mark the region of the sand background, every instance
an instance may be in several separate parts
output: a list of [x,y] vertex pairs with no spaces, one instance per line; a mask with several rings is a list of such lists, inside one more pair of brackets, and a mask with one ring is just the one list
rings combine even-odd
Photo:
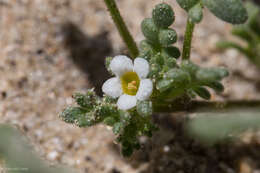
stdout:
[[[0,122],[13,124],[19,127],[35,146],[38,153],[42,158],[54,163],[61,163],[77,168],[80,172],[101,173],[130,173],[141,172],[145,173],[170,172],[182,173],[211,172],[223,172],[260,173],[260,161],[259,146],[257,142],[253,145],[223,146],[206,149],[184,137],[181,127],[181,121],[187,114],[169,115],[157,115],[155,119],[162,129],[150,140],[143,138],[144,147],[142,151],[138,152],[130,159],[125,159],[120,155],[118,146],[112,141],[116,138],[111,131],[104,126],[100,125],[86,129],[81,129],[63,122],[59,119],[58,114],[63,108],[72,103],[71,95],[77,91],[84,91],[89,88],[96,87],[99,94],[103,81],[109,77],[103,62],[105,57],[128,53],[110,17],[102,0],[0,0]],[[228,34],[232,26],[219,20],[206,10],[203,22],[196,27],[192,50],[192,60],[203,66],[222,66],[230,69],[231,76],[224,81],[226,88],[224,93],[220,95],[213,95],[212,100],[241,99],[256,99],[260,97],[259,71],[246,59],[233,49],[223,52],[218,51],[214,46],[217,41],[223,39],[235,39]],[[142,0],[118,0],[118,5],[130,30],[137,42],[141,41],[143,37],[140,28],[141,21],[146,17],[150,17],[153,6],[161,2],[166,2],[172,5],[176,14],[176,21],[172,27],[177,31],[179,38],[176,46],[180,47],[182,43],[186,19],[186,13],[172,0],[152,0],[148,1]],[[251,141],[252,136],[247,136],[246,141]]]

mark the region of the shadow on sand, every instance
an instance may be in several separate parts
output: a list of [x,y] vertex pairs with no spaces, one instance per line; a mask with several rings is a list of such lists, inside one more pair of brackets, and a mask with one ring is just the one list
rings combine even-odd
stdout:
[[[134,154],[130,159],[126,159],[127,163],[131,164],[131,166],[136,168],[146,163],[147,165],[140,173],[197,173],[232,173],[241,172],[241,167],[242,163],[248,164],[255,169],[260,169],[260,146],[256,143],[246,145],[238,142],[230,143],[228,141],[211,147],[203,145],[187,136],[184,129],[184,125],[186,121],[185,114],[173,115],[161,114],[163,115],[155,115],[154,118],[155,123],[160,127],[160,130],[154,134],[152,138],[147,140],[142,145],[142,149],[134,153]],[[111,146],[116,153],[120,154],[119,149],[115,145],[111,144]]]
[[104,63],[107,56],[111,55],[113,51],[111,45],[110,41],[108,39],[108,33],[105,31],[93,37],[88,36],[80,30],[78,26],[70,22],[63,24],[62,28],[62,32],[64,36],[64,44],[65,48],[70,52],[70,56],[73,61],[79,68],[79,69],[88,74],[90,80],[95,88],[98,95],[102,95],[101,87],[105,80],[110,76],[105,67]]

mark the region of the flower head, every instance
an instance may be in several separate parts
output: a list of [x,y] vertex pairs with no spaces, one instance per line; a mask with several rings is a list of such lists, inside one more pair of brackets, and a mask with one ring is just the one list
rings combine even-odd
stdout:
[[118,98],[117,105],[119,109],[126,110],[130,109],[136,106],[138,100],[144,101],[148,99],[152,93],[153,89],[153,85],[152,80],[146,78],[149,72],[149,64],[145,59],[141,58],[136,58],[133,64],[131,59],[126,56],[120,55],[114,57],[111,62],[109,67],[115,76],[115,77],[109,79],[104,83],[102,87],[102,91],[109,96],[114,98]]

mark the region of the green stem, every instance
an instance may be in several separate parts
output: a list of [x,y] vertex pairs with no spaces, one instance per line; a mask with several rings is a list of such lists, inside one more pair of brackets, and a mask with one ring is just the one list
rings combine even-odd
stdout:
[[129,51],[131,56],[133,59],[137,57],[139,53],[137,46],[126,25],[122,17],[121,16],[117,6],[115,2],[115,0],[104,0],[105,3],[115,24],[119,32],[121,37],[125,43],[128,48]]
[[191,46],[192,38],[195,25],[192,21],[190,21],[189,17],[187,20],[186,29],[185,33],[183,46],[182,59],[184,60],[188,60],[190,58]]
[[238,109],[246,109],[259,110],[260,112],[260,100],[253,100],[249,101],[239,100],[232,100],[228,101],[219,102],[199,101],[193,101],[187,102],[179,101],[171,103],[158,104],[154,104],[154,108],[155,112],[180,112],[184,111],[193,112],[215,112],[228,111]]

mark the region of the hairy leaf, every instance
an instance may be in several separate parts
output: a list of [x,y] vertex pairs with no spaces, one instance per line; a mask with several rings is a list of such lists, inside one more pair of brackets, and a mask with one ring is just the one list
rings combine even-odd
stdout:
[[234,24],[240,24],[245,23],[248,17],[247,11],[243,5],[242,1],[240,0],[202,0],[203,4],[217,17],[227,22]]

